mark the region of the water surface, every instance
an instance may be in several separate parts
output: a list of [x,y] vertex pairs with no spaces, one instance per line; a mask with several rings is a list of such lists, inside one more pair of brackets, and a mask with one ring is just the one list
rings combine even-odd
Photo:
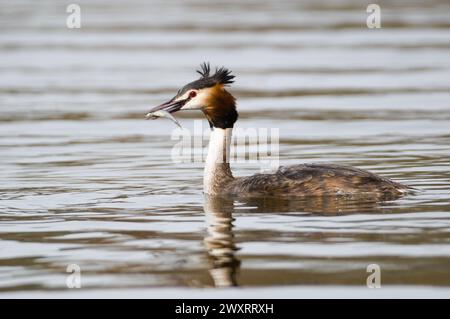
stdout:
[[[82,9],[82,29],[72,30],[65,28],[65,4],[54,1],[1,1],[0,8],[0,294],[7,297],[15,294],[61,296],[75,292],[66,287],[66,266],[77,263],[82,269],[82,288],[76,292],[82,296],[94,290],[103,294],[168,288],[172,297],[186,288],[208,288],[237,285],[275,298],[282,288],[293,289],[279,296],[308,296],[305,287],[335,287],[336,292],[366,290],[367,266],[376,263],[382,268],[382,288],[397,287],[389,296],[431,296],[435,291],[450,297],[450,42],[449,5],[447,1],[389,3],[382,0],[382,29],[366,29],[366,3],[362,1],[220,1],[213,5],[208,1],[127,1],[127,5],[98,0],[78,2]],[[334,200],[320,201],[210,201],[202,195],[202,163],[173,163],[171,159],[173,124],[166,120],[144,121],[147,109],[173,96],[179,87],[196,78],[195,69],[204,60],[231,68],[238,78],[230,90],[238,99],[240,128],[280,128],[280,163],[286,165],[307,162],[331,162],[361,167],[420,189],[419,193],[394,201],[379,203]],[[235,175],[247,175],[259,171],[258,164],[234,164]],[[203,118],[193,113],[178,116],[184,127],[192,129],[194,120]]]

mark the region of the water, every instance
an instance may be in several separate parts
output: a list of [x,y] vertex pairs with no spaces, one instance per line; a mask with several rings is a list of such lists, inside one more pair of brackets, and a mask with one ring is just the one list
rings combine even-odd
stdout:
[[[247,1],[217,2],[201,1],[129,1],[125,4],[97,1],[78,1],[82,9],[82,29],[67,30],[65,5],[56,1],[1,1],[0,8],[0,296],[92,296],[107,295],[148,296],[220,296],[230,291],[233,296],[327,296],[366,295],[367,265],[380,265],[382,286],[378,296],[450,296],[450,46],[449,3],[445,1],[392,3],[381,1],[382,29],[366,29],[366,3],[362,1]],[[173,163],[171,159],[173,124],[166,120],[144,121],[144,117],[149,108],[172,97],[178,88],[196,77],[194,70],[204,60],[231,68],[238,78],[231,90],[237,97],[240,114],[239,128],[280,128],[280,164],[324,161],[358,166],[418,188],[420,192],[392,202],[368,203],[337,200],[315,201],[216,201],[202,197],[202,163]],[[67,268],[72,263],[81,267],[82,289],[66,288]],[[248,175],[260,170],[257,164],[234,164],[235,175]],[[177,115],[183,126],[192,129],[194,120],[203,118],[198,114]],[[215,288],[235,285],[245,288],[236,291]]]

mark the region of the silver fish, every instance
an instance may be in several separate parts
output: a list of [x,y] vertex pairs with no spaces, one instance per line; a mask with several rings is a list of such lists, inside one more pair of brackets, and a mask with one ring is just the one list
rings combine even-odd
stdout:
[[179,128],[183,128],[182,127],[178,120],[168,112],[164,110],[159,110],[157,111],[148,113],[147,115],[146,113],[146,119],[155,119],[160,117],[164,117],[169,119],[175,123]]

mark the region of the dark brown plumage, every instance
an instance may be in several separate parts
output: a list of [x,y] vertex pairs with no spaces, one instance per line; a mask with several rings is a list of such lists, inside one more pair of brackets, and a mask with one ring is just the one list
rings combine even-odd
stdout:
[[[215,127],[224,129],[233,127],[238,118],[238,113],[236,107],[235,99],[228,91],[224,89],[223,84],[217,84],[210,89],[209,90],[209,95],[202,110],[206,117],[211,127]],[[220,105],[220,107],[216,106]]]
[[221,194],[233,194],[237,196],[274,196],[278,197],[307,196],[343,196],[352,197],[356,196],[371,197],[383,200],[398,198],[407,192],[410,188],[367,171],[356,168],[331,164],[300,164],[286,167],[282,166],[273,174],[257,174],[252,176],[233,179],[233,180],[222,186]]

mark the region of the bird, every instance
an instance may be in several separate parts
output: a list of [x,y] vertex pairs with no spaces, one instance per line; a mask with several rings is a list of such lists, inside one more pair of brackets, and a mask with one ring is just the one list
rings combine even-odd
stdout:
[[321,197],[325,196],[344,197],[367,197],[380,200],[396,199],[409,192],[412,188],[408,186],[365,170],[348,166],[324,163],[300,164],[289,166],[280,166],[274,173],[259,173],[251,176],[241,177],[234,177],[229,164],[229,159],[232,131],[238,119],[236,98],[227,90],[234,81],[235,77],[230,70],[224,67],[216,68],[213,73],[209,63],[203,62],[197,71],[199,78],[181,87],[172,99],[150,110],[147,114],[147,118],[154,119],[163,116],[173,118],[172,113],[187,110],[199,110],[203,113],[211,128],[210,139],[205,164],[203,180],[203,193],[212,196],[253,197],[278,197],[282,198],[299,197]]

